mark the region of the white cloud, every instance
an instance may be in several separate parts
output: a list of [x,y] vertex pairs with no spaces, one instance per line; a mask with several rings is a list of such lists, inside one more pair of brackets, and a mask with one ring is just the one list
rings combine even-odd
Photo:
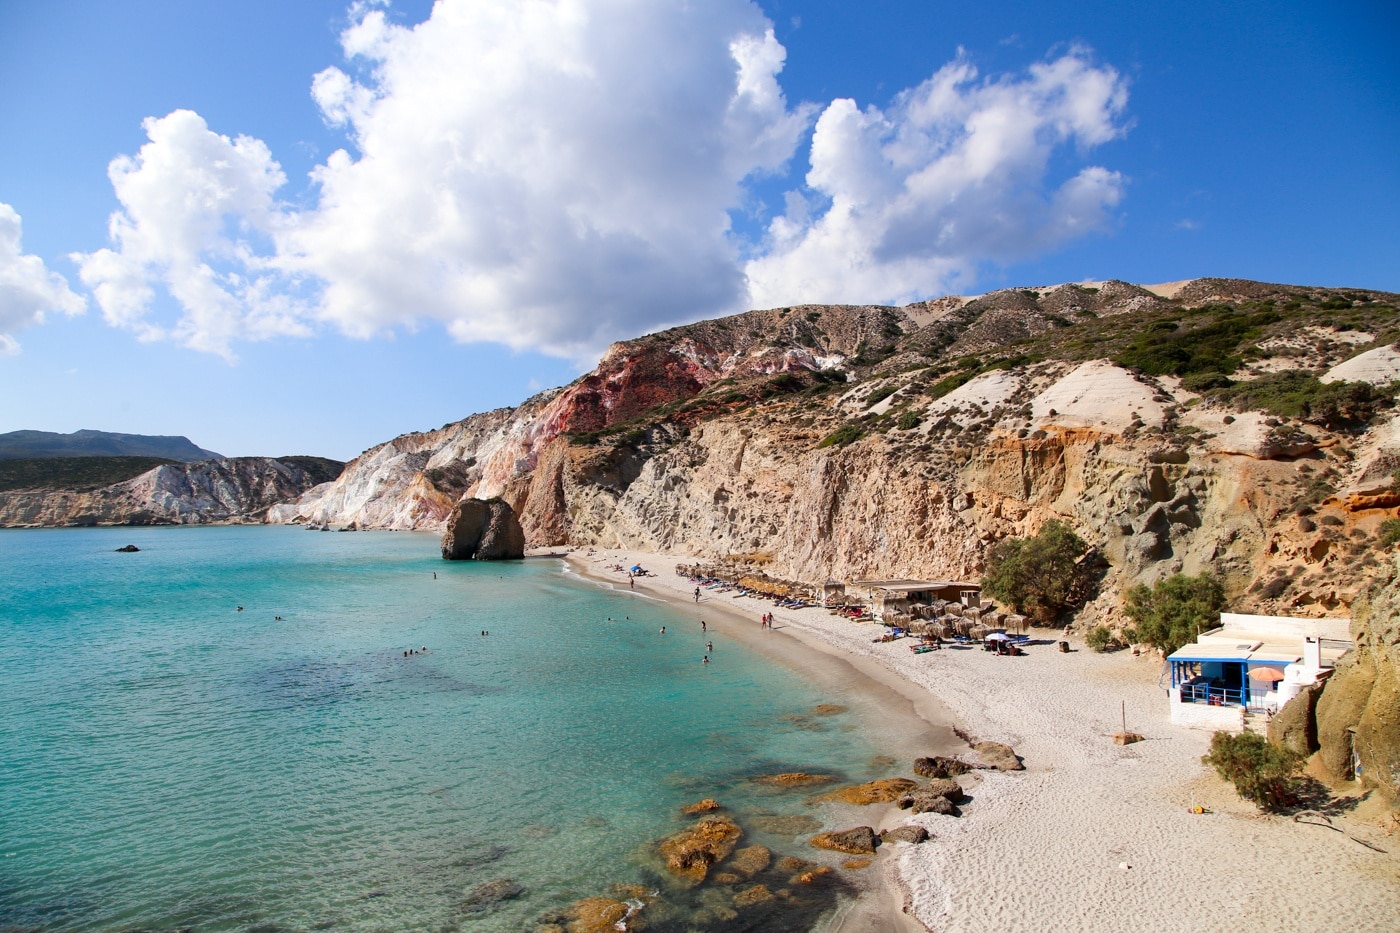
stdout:
[[14,334],[33,324],[42,323],[47,312],[58,312],[70,315],[82,313],[86,307],[85,299],[71,291],[64,277],[47,269],[41,257],[23,254],[21,248],[22,220],[10,204],[0,203],[0,356],[14,355],[20,351],[20,345]]
[[742,243],[730,228],[730,213],[749,206],[751,181],[784,170],[818,115],[814,105],[789,105],[778,81],[787,53],[752,0],[475,0],[439,0],[427,22],[397,26],[378,1],[355,3],[341,42],[347,61],[316,74],[310,90],[328,126],[343,128],[349,142],[315,169],[306,208],[294,209],[276,199],[286,179],[267,147],[256,138],[220,136],[189,110],[146,121],[149,143],[109,167],[121,208],[112,217],[110,247],[75,257],[109,323],[230,357],[237,342],[331,327],[362,337],[435,322],[460,341],[490,341],[584,359],[610,340],[751,306],[805,301],[889,301],[930,295],[989,261],[1009,261],[1104,227],[1123,192],[1122,176],[1094,165],[1048,183],[1051,155],[1098,145],[1121,134],[1126,91],[1118,74],[1077,51],[1033,66],[1024,75],[983,80],[960,58],[884,110],[834,100],[815,122],[806,185],[790,192],[762,244]]
[[[134,156],[114,159],[108,173],[122,208],[111,216],[108,230],[115,248],[74,255],[82,279],[93,291],[108,323],[135,331],[143,339],[173,338],[193,348],[230,357],[236,340],[309,333],[284,289],[285,283],[264,257],[273,236],[288,220],[272,196],[286,179],[264,143],[246,136],[233,139],[212,132],[198,113],[179,109],[162,118],[148,118],[143,125],[150,141]],[[180,305],[181,313],[173,326],[151,320],[158,284]]]
[[746,266],[756,306],[815,301],[907,301],[939,294],[973,278],[981,262],[1010,261],[1039,253],[1105,226],[1122,197],[1125,181],[1120,174],[1092,165],[1057,183],[1046,181],[1052,157],[1072,144],[1083,150],[1123,134],[1121,118],[1127,95],[1123,80],[1111,67],[1095,66],[1081,49],[1032,66],[1025,75],[979,81],[975,67],[960,57],[923,83],[898,95],[888,110],[871,107],[861,111],[851,99],[831,102],[816,123],[806,193],[770,224],[767,248]]
[[329,123],[348,125],[359,154],[337,153],[315,172],[321,202],[280,239],[282,267],[326,282],[318,314],[353,334],[372,334],[412,320],[436,319],[460,340],[485,340],[582,357],[610,340],[660,325],[744,307],[745,284],[727,214],[742,201],[745,178],[782,167],[811,121],[808,109],[789,110],[776,78],[786,55],[758,8],[745,0],[704,3],[499,1],[437,4],[430,20],[411,29],[391,24],[381,10],[370,10],[341,37],[345,53],[369,73],[358,83],[336,68],[316,76],[315,97]]

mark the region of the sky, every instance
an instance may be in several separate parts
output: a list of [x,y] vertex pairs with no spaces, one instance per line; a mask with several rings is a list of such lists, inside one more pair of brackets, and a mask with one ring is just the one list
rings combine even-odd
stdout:
[[311,454],[345,459],[405,431],[428,429],[565,384],[589,369],[611,341],[752,308],[839,302],[894,304],[1009,287],[1108,279],[1155,283],[1207,276],[1400,291],[1400,8],[1383,0],[1320,2],[838,2],[834,0],[439,0],[189,3],[182,0],[0,0],[0,339],[0,428],[182,435],[229,456]]

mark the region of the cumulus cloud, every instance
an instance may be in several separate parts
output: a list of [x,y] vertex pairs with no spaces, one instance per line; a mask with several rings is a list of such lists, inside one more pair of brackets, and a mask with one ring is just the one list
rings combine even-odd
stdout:
[[[1121,134],[1126,93],[1119,75],[1078,50],[1034,66],[1023,75],[983,79],[961,58],[881,110],[838,99],[825,108],[788,102],[779,81],[787,53],[752,0],[474,0],[441,0],[423,24],[398,26],[379,2],[356,3],[340,40],[346,61],[316,74],[309,90],[327,125],[344,132],[347,144],[314,169],[304,208],[277,200],[285,175],[261,140],[220,135],[189,110],[145,121],[149,143],[109,166],[120,209],[111,217],[109,247],[75,257],[107,320],[150,340],[167,338],[230,357],[237,342],[331,328],[362,337],[435,322],[460,341],[490,341],[587,360],[611,339],[755,305],[834,300],[887,301],[928,296],[987,261],[1005,261],[1048,249],[1106,224],[1123,193],[1123,177],[1096,165],[1050,180],[1052,156],[1092,148]],[[784,173],[810,133],[810,169],[758,243],[743,242],[731,227],[730,213],[752,207],[751,184],[764,175]]]
[[316,76],[313,93],[328,123],[348,127],[358,154],[340,150],[314,173],[321,200],[281,241],[283,267],[326,283],[318,313],[351,333],[370,334],[412,319],[437,319],[460,340],[484,340],[572,355],[594,353],[602,342],[657,326],[744,307],[746,286],[727,212],[741,202],[746,178],[782,167],[811,123],[809,108],[790,109],[776,79],[786,55],[759,9],[745,0],[684,4],[639,0],[535,2],[438,3],[430,20],[413,28],[392,25],[382,10],[368,10],[341,38],[347,58],[367,72],[360,81],[333,67]]
[[[74,256],[108,323],[135,331],[143,339],[175,338],[190,347],[231,357],[234,341],[309,332],[287,294],[281,272],[272,267],[267,257],[273,237],[288,220],[272,196],[286,178],[262,141],[242,136],[233,139],[214,133],[197,113],[178,109],[164,118],[148,118],[143,125],[149,139],[135,157],[119,157],[110,164],[108,173],[121,207],[108,221],[112,247]],[[172,325],[152,320],[158,285],[179,305],[180,313]]]
[[85,311],[85,299],[71,291],[66,280],[62,276],[47,269],[41,257],[23,254],[21,246],[22,223],[20,215],[8,204],[0,203],[0,355],[15,355],[21,347],[15,336],[17,332],[33,324],[42,323],[47,312],[55,312],[74,315]]
[[1087,52],[1076,49],[1054,60],[1035,64],[1025,74],[980,81],[976,68],[962,58],[945,66],[925,82],[898,95],[889,108],[860,108],[850,99],[832,101],[816,122],[805,189],[790,194],[786,211],[770,223],[765,250],[746,265],[755,304],[762,306],[810,301],[909,301],[938,294],[973,278],[980,263],[1011,261],[1039,253],[1106,226],[1123,195],[1125,178],[1100,166],[1086,166],[1059,182],[1047,179],[1053,158],[1068,147],[1083,151],[1122,135],[1127,94],[1124,81],[1113,68],[1093,64]]

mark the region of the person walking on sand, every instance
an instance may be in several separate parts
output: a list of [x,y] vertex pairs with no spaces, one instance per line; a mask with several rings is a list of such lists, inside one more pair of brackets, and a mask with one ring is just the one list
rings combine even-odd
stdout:
[[629,580],[629,588],[634,589],[635,587],[634,578],[630,572],[628,576]]
[[698,585],[694,591],[694,599],[697,605],[700,597],[700,589]]

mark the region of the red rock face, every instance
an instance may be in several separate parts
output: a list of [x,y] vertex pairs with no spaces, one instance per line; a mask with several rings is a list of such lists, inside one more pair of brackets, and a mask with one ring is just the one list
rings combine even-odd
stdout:
[[717,376],[689,359],[671,354],[669,346],[657,345],[643,348],[627,347],[629,352],[612,354],[595,371],[565,393],[567,400],[557,426],[561,433],[594,431],[629,421],[659,405],[688,398],[696,394]]

